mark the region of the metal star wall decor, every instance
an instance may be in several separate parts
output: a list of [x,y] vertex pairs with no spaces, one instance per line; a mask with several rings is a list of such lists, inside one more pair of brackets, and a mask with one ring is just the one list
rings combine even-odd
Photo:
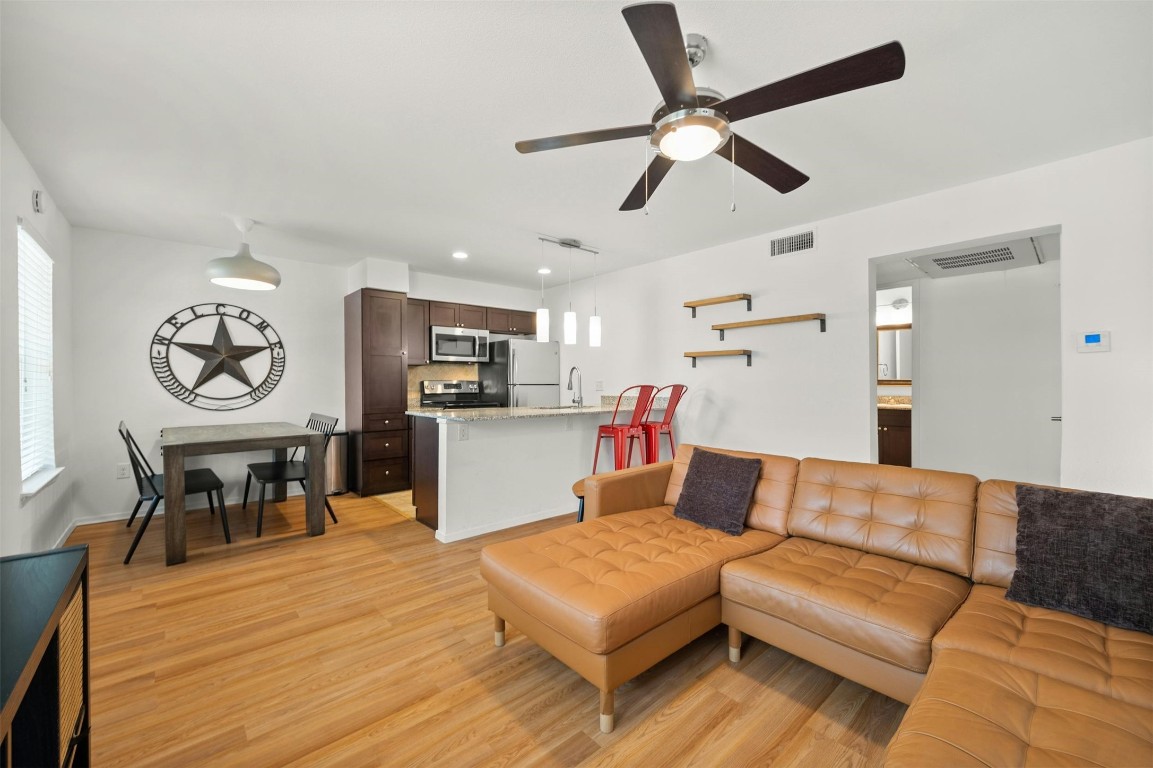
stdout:
[[[198,304],[179,311],[164,321],[153,336],[150,346],[151,367],[161,385],[176,398],[196,407],[212,410],[233,410],[253,404],[269,394],[282,377],[285,363],[283,343],[268,321],[249,310],[231,304]],[[215,332],[211,344],[198,341],[214,319]],[[233,341],[236,331],[252,341],[264,341],[256,344],[238,344]],[[191,374],[196,360],[203,361],[197,374]],[[180,350],[174,360],[173,349]]]

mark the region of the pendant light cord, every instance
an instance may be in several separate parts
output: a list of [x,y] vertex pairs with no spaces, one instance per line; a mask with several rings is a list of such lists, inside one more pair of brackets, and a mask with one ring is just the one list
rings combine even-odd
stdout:
[[730,207],[731,212],[736,212],[735,193],[735,137],[730,139],[731,145],[731,209]]
[[649,158],[649,144],[646,142],[644,152],[644,169],[645,191],[644,212],[645,216],[649,215],[648,203],[649,195],[649,167],[650,163]]

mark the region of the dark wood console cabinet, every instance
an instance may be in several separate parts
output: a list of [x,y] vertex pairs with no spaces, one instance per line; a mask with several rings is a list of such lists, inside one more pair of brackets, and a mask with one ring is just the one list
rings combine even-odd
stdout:
[[878,463],[907,467],[911,466],[911,410],[879,408],[878,413]]
[[0,766],[18,768],[25,766],[70,766],[82,768],[90,765],[88,549],[85,545],[37,553],[0,558],[0,691],[2,695],[2,715],[0,719]]
[[370,289],[364,289],[345,297],[345,391],[347,424],[350,435],[350,487],[362,496],[409,489],[407,401],[408,311],[406,294]]

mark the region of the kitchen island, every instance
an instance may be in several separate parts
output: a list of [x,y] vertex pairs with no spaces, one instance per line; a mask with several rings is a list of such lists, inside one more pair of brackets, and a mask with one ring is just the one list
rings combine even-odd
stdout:
[[[447,543],[571,512],[574,522],[577,501],[570,490],[573,482],[590,474],[598,427],[610,421],[616,398],[611,405],[462,409],[414,408],[407,411],[413,426],[413,500],[418,520],[436,530],[436,539]],[[607,444],[601,452],[601,471],[612,470],[612,451]],[[634,454],[634,466],[644,463],[640,444]]]

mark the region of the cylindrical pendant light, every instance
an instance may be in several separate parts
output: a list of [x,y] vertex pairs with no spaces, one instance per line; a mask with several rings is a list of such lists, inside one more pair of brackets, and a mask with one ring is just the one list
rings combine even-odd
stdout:
[[541,283],[541,299],[540,306],[536,311],[536,340],[539,342],[548,342],[550,339],[550,327],[549,312],[548,308],[544,306],[544,275],[549,271],[544,268],[538,270],[540,275]]
[[593,251],[594,271],[593,279],[594,299],[594,310],[589,319],[589,347],[601,347],[601,319],[598,313],[597,302],[597,252]]
[[575,345],[577,340],[577,325],[576,314],[572,307],[572,299],[571,290],[572,286],[571,277],[571,252],[572,246],[568,246],[569,250],[568,261],[568,309],[563,316],[563,340],[565,345]]

